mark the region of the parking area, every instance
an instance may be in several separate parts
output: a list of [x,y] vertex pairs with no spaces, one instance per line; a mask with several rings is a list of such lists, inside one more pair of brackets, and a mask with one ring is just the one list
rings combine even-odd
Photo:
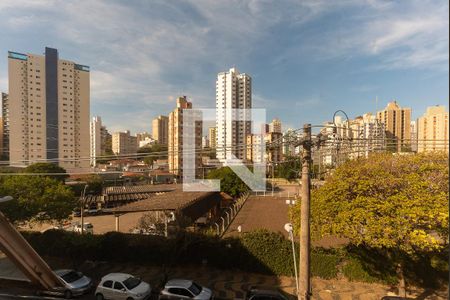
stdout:
[[[221,270],[210,268],[206,265],[186,267],[172,266],[174,267],[150,266],[100,262],[86,262],[76,268],[98,283],[101,277],[111,272],[122,272],[132,274],[151,284],[154,291],[151,300],[157,300],[159,289],[167,279],[180,278],[192,279],[201,285],[211,288],[215,294],[215,299],[244,299],[245,291],[251,286],[278,287],[291,296],[294,295],[295,281],[293,277],[264,275],[258,274],[239,272],[231,270]],[[394,294],[395,288],[383,285],[357,282],[350,282],[346,280],[326,280],[313,277],[312,282],[313,295],[312,299],[325,300],[344,300],[348,299],[359,300],[379,300],[384,296]],[[28,283],[0,280],[0,299],[14,299],[1,296],[6,293],[28,296],[28,299],[40,299],[34,296],[35,290]],[[443,289],[439,291],[426,291],[411,287],[411,293],[410,297],[418,299],[446,299],[447,290]],[[68,263],[62,260],[45,258],[53,269],[68,267]],[[90,300],[95,299],[93,291],[91,293],[75,299]]]
[[[94,234],[103,234],[111,231],[115,231],[116,222],[115,218],[113,214],[107,214],[103,215],[89,216],[84,217],[84,223],[91,223],[93,227]],[[140,218],[145,212],[136,212],[132,213],[127,213],[120,216],[119,221],[119,231],[125,233],[129,233],[137,225]],[[27,226],[22,226],[21,229],[23,230],[42,231],[53,228],[54,225],[49,223],[43,223],[39,224],[38,223],[34,224],[30,224]],[[70,222],[75,223],[80,222],[80,217],[73,217]]]

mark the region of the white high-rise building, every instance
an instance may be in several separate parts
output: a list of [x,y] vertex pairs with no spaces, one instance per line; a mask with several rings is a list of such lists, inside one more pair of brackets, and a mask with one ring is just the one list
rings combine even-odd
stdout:
[[228,159],[232,159],[234,156],[242,160],[246,160],[246,150],[247,136],[251,134],[251,120],[247,120],[245,113],[236,113],[235,109],[252,109],[252,84],[251,77],[244,73],[240,74],[236,68],[232,68],[227,72],[222,72],[218,74],[216,84],[216,128],[217,132],[216,139],[216,147],[217,159],[222,162]]
[[91,166],[95,167],[96,163],[96,158],[100,155],[102,154],[101,148],[102,144],[101,137],[101,132],[102,122],[100,117],[98,116],[94,116],[96,117],[93,117],[90,123],[90,162]]

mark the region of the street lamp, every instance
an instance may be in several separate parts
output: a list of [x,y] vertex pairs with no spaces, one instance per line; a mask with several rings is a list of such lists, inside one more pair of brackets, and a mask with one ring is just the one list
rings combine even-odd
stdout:
[[[292,251],[294,263],[295,280],[296,284],[296,293],[298,297],[299,287],[298,276],[297,269],[297,265],[295,251],[295,247],[293,233],[293,227],[291,223],[286,223],[284,227],[285,230],[289,233],[289,237],[291,241],[292,245]],[[287,201],[289,201],[288,199]]]
[[81,204],[80,216],[81,228],[81,232],[82,236],[84,232],[84,208],[86,199],[85,198],[86,190],[88,186],[88,184],[85,184],[82,195]]

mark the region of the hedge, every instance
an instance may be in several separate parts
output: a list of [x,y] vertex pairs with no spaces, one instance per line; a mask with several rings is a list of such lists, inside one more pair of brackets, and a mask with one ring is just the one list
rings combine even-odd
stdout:
[[[36,251],[41,255],[70,259],[75,266],[87,260],[98,261],[127,262],[142,265],[156,265],[168,267],[178,265],[201,265],[206,262],[210,266],[222,269],[228,269],[265,274],[293,276],[294,272],[291,242],[279,233],[275,233],[264,230],[259,230],[244,234],[239,237],[221,239],[217,237],[185,232],[168,239],[159,236],[139,235],[112,232],[102,235],[80,235],[76,233],[57,230],[50,230],[43,233],[35,232],[26,232],[22,233]],[[342,274],[350,280],[396,284],[395,271],[392,265],[378,252],[361,247],[349,247],[340,249],[311,248],[311,275],[327,279],[332,279]],[[418,285],[429,287],[438,285],[442,279],[446,279],[445,272],[448,268],[445,253],[440,255],[417,257],[408,261],[407,278]],[[297,255],[300,247],[295,244]]]

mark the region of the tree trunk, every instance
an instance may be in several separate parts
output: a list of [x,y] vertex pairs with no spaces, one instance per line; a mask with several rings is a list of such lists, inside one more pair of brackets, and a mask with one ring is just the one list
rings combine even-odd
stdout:
[[396,271],[398,279],[398,295],[402,297],[406,297],[406,284],[404,276],[403,267],[403,266],[400,262],[397,266]]

